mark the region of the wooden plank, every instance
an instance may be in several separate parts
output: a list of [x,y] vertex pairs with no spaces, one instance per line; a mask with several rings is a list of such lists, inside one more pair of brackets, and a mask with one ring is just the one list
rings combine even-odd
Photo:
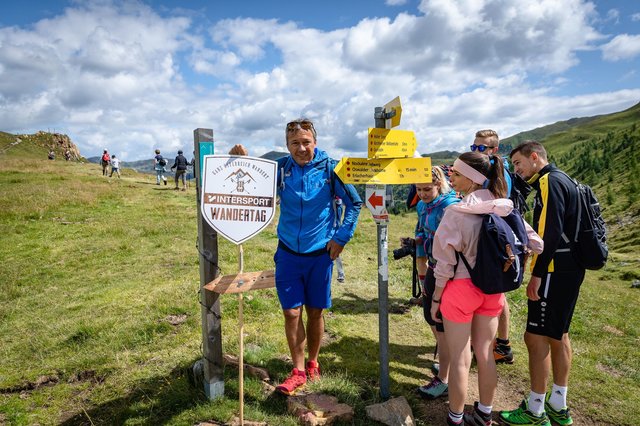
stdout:
[[232,275],[226,275],[218,277],[204,286],[206,290],[220,294],[239,293],[253,290],[271,288],[275,287],[275,270],[268,270],[266,271],[250,272]]

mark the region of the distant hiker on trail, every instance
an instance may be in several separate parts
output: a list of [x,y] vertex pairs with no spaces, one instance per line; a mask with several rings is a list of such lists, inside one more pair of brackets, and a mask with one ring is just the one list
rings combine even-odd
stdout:
[[55,154],[54,150],[50,150],[48,154],[48,159],[51,160],[55,160]]
[[[516,173],[529,182],[536,191],[533,215],[533,225],[544,240],[544,251],[533,258],[531,267],[532,273],[527,289],[528,305],[527,323],[524,338],[529,353],[530,395],[514,410],[500,412],[500,419],[508,425],[550,425],[550,420],[560,425],[569,425],[573,423],[567,405],[567,390],[572,358],[572,348],[568,333],[579,291],[585,275],[585,268],[575,261],[570,243],[576,229],[579,207],[579,194],[573,181],[554,165],[549,164],[546,149],[538,141],[525,141],[511,151],[510,156]],[[553,382],[551,392],[547,393],[548,377],[552,370]]]
[[[493,343],[498,325],[498,318],[503,309],[505,297],[503,293],[488,294],[479,288],[480,283],[471,281],[471,272],[475,267],[479,256],[478,245],[485,214],[493,214],[505,218],[513,211],[513,202],[507,198],[507,190],[502,159],[498,156],[489,156],[474,152],[465,152],[455,160],[450,180],[453,189],[465,195],[461,201],[447,208],[434,236],[432,254],[436,261],[434,272],[436,281],[431,307],[432,319],[436,322],[444,321],[444,330],[450,358],[448,391],[449,403],[448,425],[490,425],[492,406],[497,386],[496,364],[493,354]],[[472,413],[464,413],[471,359],[470,341],[472,342],[477,365],[479,400],[475,402]],[[542,239],[518,216],[529,240],[528,247],[538,253],[542,252]],[[496,282],[500,279],[497,274],[502,272],[501,266],[496,271]],[[462,262],[458,263],[458,259],[466,260],[469,266]]]
[[421,386],[417,390],[419,395],[428,399],[434,399],[448,396],[449,356],[443,323],[434,321],[431,315],[431,309],[436,280],[434,273],[436,262],[433,256],[433,240],[437,229],[444,215],[445,209],[460,201],[451,187],[442,168],[438,166],[433,166],[431,176],[433,182],[415,184],[416,192],[419,198],[416,208],[418,218],[415,229],[416,263],[418,277],[422,287],[422,296],[423,316],[430,327],[437,343],[439,363],[436,370],[432,368],[435,375],[431,381]]
[[112,177],[114,173],[115,172],[118,178],[122,178],[121,177],[119,170],[119,159],[117,159],[115,154],[114,153],[111,157],[111,172],[109,176],[110,177]]
[[108,149],[104,149],[100,162],[102,167],[102,175],[107,177],[108,173],[108,167],[110,163],[110,156],[107,150]]
[[[510,313],[508,300],[505,299],[504,307],[499,319],[497,336],[494,345],[494,357],[497,363],[502,363],[513,364],[513,353],[510,344],[509,334],[510,324]],[[487,130],[481,130],[476,132],[474,141],[471,148],[472,153],[476,151],[488,156],[494,155],[498,155],[499,147],[499,138],[497,132],[488,128]],[[509,171],[509,165],[506,159],[503,159],[504,171],[505,180],[507,184],[507,199],[511,192],[512,180]]]
[[[274,258],[276,289],[283,313],[285,333],[293,364],[293,369],[289,377],[276,388],[277,392],[290,396],[306,384],[307,380],[320,379],[318,359],[324,327],[323,310],[331,307],[331,283],[333,263],[353,236],[362,202],[353,185],[344,185],[334,173],[336,162],[328,157],[327,153],[317,148],[317,134],[312,122],[306,119],[298,119],[287,124],[285,128],[285,141],[290,154],[278,160],[278,192],[281,210],[277,231],[279,242]],[[342,225],[338,229],[334,228],[334,213],[331,207],[336,195],[344,201],[345,215]],[[303,318],[303,306],[306,311],[306,330]],[[308,359],[305,364],[305,345],[308,350]]]
[[156,184],[159,185],[161,180],[164,182],[164,185],[167,185],[167,180],[164,174],[166,171],[165,167],[167,164],[167,162],[160,153],[161,152],[158,148],[155,151],[155,156],[153,161],[154,169],[157,175]]
[[175,182],[175,186],[174,190],[179,190],[178,182],[180,178],[182,182],[182,191],[186,191],[186,174],[187,168],[189,164],[188,160],[184,156],[182,150],[178,150],[178,154],[175,158],[174,163],[171,167],[171,170],[176,169],[175,178],[174,177]]

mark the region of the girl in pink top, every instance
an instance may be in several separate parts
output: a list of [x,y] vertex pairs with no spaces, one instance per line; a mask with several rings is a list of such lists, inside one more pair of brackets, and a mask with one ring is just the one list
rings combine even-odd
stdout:
[[[449,414],[447,420],[448,425],[463,425],[463,413],[468,384],[468,375],[471,362],[470,344],[472,343],[478,367],[479,401],[475,401],[473,413],[464,414],[464,423],[480,425],[490,425],[492,404],[497,385],[497,377],[493,349],[493,340],[497,330],[498,318],[504,304],[504,294],[485,294],[472,284],[467,267],[457,267],[456,252],[462,252],[473,269],[477,255],[476,248],[483,214],[495,213],[501,216],[507,216],[513,208],[513,202],[508,199],[502,159],[497,156],[488,156],[475,152],[466,152],[456,159],[450,179],[453,189],[465,195],[461,201],[447,208],[434,237],[433,256],[437,261],[435,269],[436,287],[432,301],[431,311],[434,321],[440,321],[437,316],[439,310],[442,316],[450,358],[449,389]],[[542,240],[529,225],[525,223],[529,240],[528,248],[539,254],[544,246]]]

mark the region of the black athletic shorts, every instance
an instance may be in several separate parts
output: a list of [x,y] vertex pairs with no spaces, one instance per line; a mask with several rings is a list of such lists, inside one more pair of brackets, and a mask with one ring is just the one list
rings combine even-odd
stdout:
[[560,340],[563,334],[568,333],[581,285],[585,274],[585,270],[576,270],[548,273],[542,277],[538,294],[541,298],[537,301],[528,300],[528,314],[526,330],[533,334],[541,335]]
[[435,291],[435,286],[436,280],[434,274],[434,270],[431,268],[427,268],[426,276],[422,284],[423,286],[423,294],[425,295],[423,299],[423,311],[424,317],[427,323],[432,326],[435,326],[438,332],[444,332],[444,327],[442,322],[439,323],[434,321],[431,316],[431,312],[432,298]]

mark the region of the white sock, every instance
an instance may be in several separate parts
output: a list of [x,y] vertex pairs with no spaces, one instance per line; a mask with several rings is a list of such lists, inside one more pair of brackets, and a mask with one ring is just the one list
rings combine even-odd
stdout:
[[564,386],[559,386],[554,383],[552,389],[550,397],[548,402],[551,407],[555,410],[560,410],[565,409],[567,405],[566,400],[567,391],[568,387]]
[[528,402],[528,408],[530,412],[537,416],[539,416],[544,412],[544,408],[545,394],[541,394],[531,391]]
[[450,410],[449,409],[448,415],[451,420],[455,423],[458,424],[462,424],[463,418],[463,413],[455,413]]
[[485,414],[491,414],[492,410],[492,406],[486,406],[484,405],[480,402],[478,402],[478,407],[477,405],[478,410]]

